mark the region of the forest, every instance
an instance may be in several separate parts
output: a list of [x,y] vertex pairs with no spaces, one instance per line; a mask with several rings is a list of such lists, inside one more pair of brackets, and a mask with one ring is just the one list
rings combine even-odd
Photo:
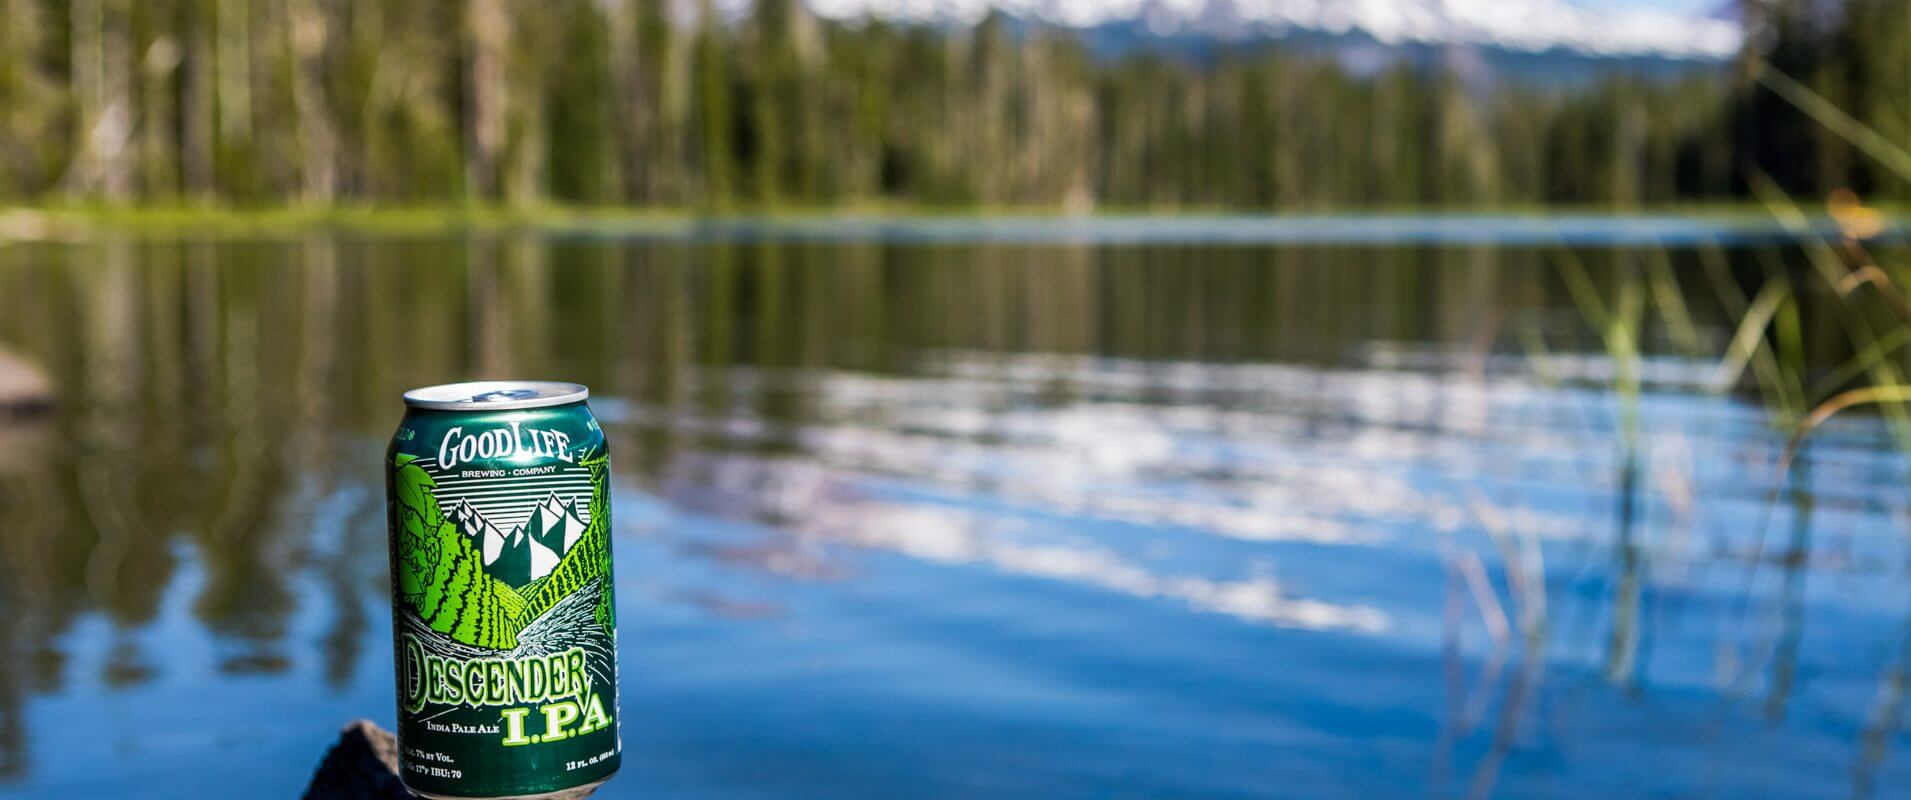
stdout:
[[1736,61],[1665,77],[1614,66],[1593,80],[1558,86],[1503,78],[1484,86],[1443,66],[1405,63],[1359,75],[1326,56],[1275,46],[1220,48],[1200,59],[1143,50],[1098,56],[1070,33],[992,16],[967,29],[816,18],[796,0],[762,0],[731,17],[711,5],[639,0],[0,0],[0,203],[218,206],[487,204],[757,209],[853,206],[1210,209],[1509,208],[1566,205],[1616,208],[1741,201],[1762,185],[1809,197],[1849,188],[1870,199],[1903,199],[1908,186],[1850,135],[1799,109],[1818,101],[1868,135],[1911,142],[1911,5],[1895,0],[1744,0],[1748,45]]

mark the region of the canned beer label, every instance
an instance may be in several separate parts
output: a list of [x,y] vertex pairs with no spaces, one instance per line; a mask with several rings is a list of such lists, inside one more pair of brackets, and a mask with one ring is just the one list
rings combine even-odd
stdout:
[[609,458],[597,425],[580,403],[574,407],[497,413],[412,412],[401,427],[388,464],[401,758],[405,782],[424,793],[466,797],[528,795],[577,787],[614,772],[619,752],[616,693],[615,610],[611,584]]

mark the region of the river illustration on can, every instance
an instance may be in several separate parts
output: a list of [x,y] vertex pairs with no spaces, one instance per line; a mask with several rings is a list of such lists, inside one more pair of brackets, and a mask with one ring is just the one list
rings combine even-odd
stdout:
[[486,381],[421,388],[404,394],[408,409],[388,452],[387,473],[400,774],[407,787],[424,796],[446,798],[567,798],[585,796],[617,770],[621,759],[611,545],[610,462],[604,435],[586,405],[587,388],[571,383]]

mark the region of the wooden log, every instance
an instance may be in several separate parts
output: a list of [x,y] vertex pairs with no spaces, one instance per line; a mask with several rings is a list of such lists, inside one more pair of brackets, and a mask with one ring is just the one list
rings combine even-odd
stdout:
[[[368,720],[360,719],[348,724],[322,760],[302,796],[304,800],[416,800],[417,796],[405,787],[399,777],[398,751],[395,736]],[[593,794],[603,781],[546,795],[546,800],[583,800]]]
[[360,719],[348,724],[320,763],[303,796],[304,800],[410,800],[415,797],[402,783],[398,775],[397,747],[394,735],[367,720]]

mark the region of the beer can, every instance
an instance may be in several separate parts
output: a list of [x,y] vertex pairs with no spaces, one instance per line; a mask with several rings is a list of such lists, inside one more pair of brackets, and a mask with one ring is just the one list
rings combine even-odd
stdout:
[[387,476],[400,772],[405,785],[423,796],[445,798],[549,798],[586,796],[618,769],[621,758],[611,545],[610,464],[606,439],[586,404],[588,390],[579,383],[488,381],[427,387],[404,393],[407,411],[387,453]]

